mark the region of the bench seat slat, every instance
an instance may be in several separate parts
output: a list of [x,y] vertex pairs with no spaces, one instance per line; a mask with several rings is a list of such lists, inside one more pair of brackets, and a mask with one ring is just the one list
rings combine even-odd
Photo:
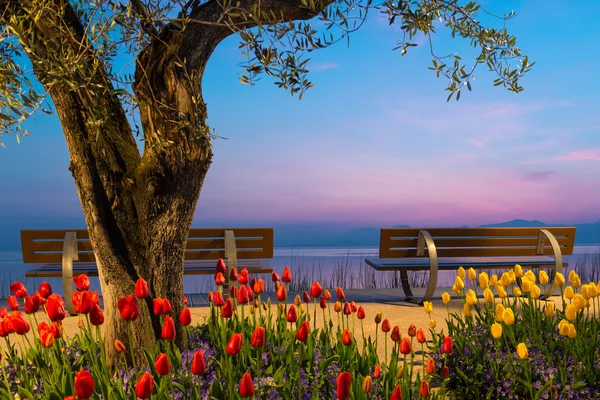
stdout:
[[[554,257],[536,256],[530,257],[444,257],[438,258],[438,269],[443,270],[452,270],[460,267],[487,268],[491,269],[495,267],[504,268],[514,267],[515,264],[520,264],[524,266],[547,267],[552,269],[555,265]],[[412,258],[400,258],[396,259],[390,258],[376,258],[366,259],[365,262],[376,270],[381,271],[410,270],[416,271],[423,270],[429,270],[429,257],[414,257]],[[562,265],[567,268],[567,262]]]
[[[49,264],[43,264],[34,266],[26,272],[26,277],[31,278],[58,278],[62,277],[62,264],[58,263],[53,263]],[[186,261],[184,264],[184,275],[206,275],[215,273],[216,265],[216,261]],[[250,274],[272,273],[272,269],[267,260],[255,259],[250,260],[238,260],[238,269],[248,268]],[[78,262],[73,264],[73,275],[87,274],[89,276],[98,276],[98,272],[95,263]]]

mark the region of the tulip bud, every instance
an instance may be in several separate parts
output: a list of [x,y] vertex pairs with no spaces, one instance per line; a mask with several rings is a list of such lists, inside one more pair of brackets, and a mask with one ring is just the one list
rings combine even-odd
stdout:
[[334,311],[338,313],[342,311],[342,305],[339,301],[335,301],[337,302],[334,305]]
[[310,294],[309,296],[308,292],[304,291],[303,294],[302,300],[306,303],[309,303],[311,301]]
[[484,300],[486,304],[489,304],[494,303],[494,296],[493,292],[488,288],[490,287],[486,287],[483,294],[484,294]]
[[323,297],[328,301],[329,301],[333,298],[332,297],[329,291],[326,289],[325,291],[324,289]]
[[436,327],[436,323],[435,320],[431,319],[429,321],[429,327],[430,329],[434,329]]
[[423,329],[419,328],[419,329],[416,334],[417,342],[418,342],[422,344],[426,342],[426,338]]
[[572,339],[574,339],[577,335],[575,327],[573,324],[569,324],[568,327],[568,331],[567,336]]
[[420,385],[419,395],[423,398],[428,398],[430,395],[429,386],[427,381],[426,380],[422,380],[424,381],[421,381],[421,387]]
[[445,291],[442,295],[442,298],[443,304],[447,305],[450,302],[451,298],[450,294],[446,292]]
[[522,268],[519,264],[516,264],[514,268],[514,272],[516,277],[518,278],[522,277],[523,273]]
[[341,340],[343,345],[348,346],[350,346],[352,343],[353,342],[351,333],[350,332],[348,329],[344,329]]
[[362,386],[362,391],[365,393],[370,393],[372,388],[372,380],[371,376],[368,375],[364,378]]
[[366,316],[365,311],[363,306],[362,305],[358,307],[357,314],[357,318],[360,320],[364,319]]
[[374,322],[377,324],[381,323],[382,319],[382,312],[378,312],[375,317]]
[[442,345],[442,353],[445,354],[451,354],[453,350],[453,342],[451,337],[447,336],[445,336]]
[[444,366],[442,369],[440,376],[443,378],[441,379],[447,379],[449,376],[449,370],[448,366]]
[[498,322],[503,322],[503,317],[505,309],[503,305],[500,303],[496,305],[496,309],[495,320]]
[[472,317],[472,311],[471,307],[468,303],[464,303],[463,309],[464,311],[465,317]]
[[432,303],[428,301],[424,301],[423,303],[424,309],[426,313],[431,314],[433,310],[433,308]]
[[463,278],[462,278],[459,276],[457,276],[454,284],[459,291],[462,291],[464,288],[464,283]]
[[477,277],[476,271],[472,268],[469,268],[468,273],[470,281],[471,280],[475,280]]
[[529,355],[528,354],[528,350],[525,344],[523,343],[519,343],[517,347],[517,353],[520,359],[527,359]]
[[400,352],[405,355],[411,354],[412,350],[412,347],[410,339],[408,337],[404,337],[400,342]]
[[549,301],[546,305],[545,309],[545,313],[547,317],[554,317],[555,315],[555,308],[554,303],[550,302]]
[[515,322],[515,317],[512,309],[510,308],[506,308],[503,314],[503,320],[505,324],[509,325],[509,326],[514,324]]
[[374,369],[373,376],[377,379],[381,377],[382,373],[382,369],[380,364],[377,364]]
[[490,277],[489,286],[494,287],[497,285],[498,281],[498,276],[495,274],[494,274]]
[[547,273],[543,270],[542,269],[539,273],[539,278],[540,284],[545,285],[549,282],[549,277]]
[[254,397],[255,390],[254,388],[254,384],[252,378],[248,372],[245,372],[240,382],[239,391],[240,395],[244,398]]
[[565,283],[565,279],[563,274],[559,272],[558,272],[555,274],[554,281],[557,287],[563,287]]
[[574,304],[568,304],[565,309],[565,315],[569,321],[575,321],[577,317],[577,310]]
[[301,295],[296,295],[294,299],[294,304],[297,306],[295,307],[299,307],[302,302],[300,296]]
[[336,383],[336,398],[342,400],[346,400],[350,397],[351,380],[352,378],[350,372],[341,372],[337,378]]
[[284,283],[290,283],[292,280],[292,275],[290,270],[288,266],[285,266],[284,269],[281,279]]
[[502,327],[500,324],[496,323],[495,323],[491,326],[491,330],[492,336],[496,339],[500,339],[500,338],[502,335]]
[[325,297],[321,297],[319,301],[320,305],[320,308],[324,309],[327,308],[327,301]]
[[430,358],[427,362],[425,368],[426,373],[430,375],[433,375],[435,371],[435,364],[433,360],[433,359]]
[[384,319],[382,323],[382,324],[381,328],[382,332],[386,333],[390,331],[391,329],[391,325],[388,319]]
[[194,354],[193,359],[192,357],[191,370],[192,374],[199,376],[203,375],[206,370],[206,363],[203,351],[201,350],[197,350]]
[[515,297],[519,297],[523,294],[522,293],[519,287],[515,286],[514,288],[513,286],[513,296]]
[[463,280],[464,280],[466,276],[466,272],[464,268],[462,266],[458,268],[457,273],[458,277],[459,277]]
[[511,279],[509,273],[505,272],[501,275],[500,281],[501,285],[505,287],[506,287],[510,286],[511,282]]
[[300,314],[304,314],[305,312],[305,308],[304,304],[301,304],[298,308],[298,310]]
[[485,290],[489,285],[489,277],[487,273],[485,272],[481,272],[479,275],[479,284],[482,290]]
[[477,302],[477,297],[475,292],[471,289],[469,289],[466,294],[466,296],[465,300],[468,305],[471,306],[475,305]]
[[408,335],[411,337],[415,337],[417,333],[417,330],[415,324],[410,324],[408,331]]
[[394,327],[390,336],[390,339],[395,342],[397,342],[401,340],[401,336],[399,326],[394,326]]

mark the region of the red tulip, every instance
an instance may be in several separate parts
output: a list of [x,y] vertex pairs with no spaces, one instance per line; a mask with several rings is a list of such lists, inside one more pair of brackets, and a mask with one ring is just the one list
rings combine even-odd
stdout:
[[395,342],[397,342],[401,340],[401,336],[399,326],[394,326],[394,327],[390,336],[391,340]]
[[297,321],[298,317],[296,306],[293,303],[288,310],[287,316],[286,319],[288,322],[293,323]]
[[350,304],[350,306],[352,313],[356,313],[358,308],[357,307],[356,303],[353,300]]
[[341,372],[338,376],[336,382],[336,395],[337,399],[344,400],[348,399],[350,395],[351,381],[351,374],[348,372]]
[[284,269],[281,279],[282,281],[286,283],[290,283],[292,280],[292,275],[290,270],[288,266],[285,266]]
[[206,363],[203,351],[201,350],[197,350],[194,354],[191,365],[191,370],[193,375],[199,376],[203,375],[206,370]]
[[327,301],[325,297],[321,297],[320,300],[320,307],[323,309],[327,308]]
[[95,383],[89,371],[85,370],[81,370],[76,373],[74,384],[74,388],[75,394],[78,398],[83,399],[87,399],[91,398],[94,392],[94,387]]
[[20,298],[24,298],[28,296],[28,294],[27,290],[24,285],[20,282],[19,281],[15,281],[14,283],[10,285],[10,289],[13,294],[17,297]]
[[221,258],[219,258],[217,262],[216,271],[221,273],[224,274],[226,273],[226,265],[223,259]]
[[239,274],[238,280],[241,285],[247,285],[249,281],[249,279],[248,270],[245,268],[240,271],[240,276]]
[[345,328],[342,334],[342,343],[346,346],[350,346],[352,343],[352,336],[349,330]]
[[237,298],[239,290],[237,286],[230,286],[229,289],[230,297],[235,298]]
[[3,318],[7,316],[8,315],[8,311],[6,307],[2,307],[1,309],[0,307],[0,318]]
[[247,371],[243,376],[240,382],[240,386],[239,391],[240,394],[243,398],[252,397],[254,396],[254,385],[251,377],[249,373]]
[[67,396],[62,400],[76,400],[78,399],[74,396]]
[[239,304],[247,304],[249,301],[248,293],[245,286],[242,284],[239,289],[237,299]]
[[233,303],[231,299],[232,298],[228,298],[226,302],[225,301],[224,306],[222,309],[222,317],[227,318],[231,318],[233,314]]
[[221,292],[219,291],[215,291],[214,294],[213,300],[213,304],[217,307],[218,307],[222,306],[225,302]]
[[188,306],[187,305],[188,303],[188,299],[184,294],[183,296],[183,301],[184,305]]
[[426,380],[422,380],[424,381],[421,381],[421,384],[419,392],[420,397],[424,398],[428,398],[430,395],[429,386],[427,381]]
[[38,296],[34,295],[26,297],[25,301],[24,310],[26,314],[30,314],[35,313],[39,310],[40,306],[40,300]]
[[412,352],[412,348],[410,339],[407,337],[405,337],[401,340],[400,345],[400,352],[405,355],[409,354]]
[[166,376],[170,371],[170,365],[169,360],[167,354],[161,352],[155,360],[155,368],[157,373],[162,376]]
[[1,327],[1,337],[5,337],[12,333],[14,333],[14,330],[12,325],[11,320],[9,317],[5,317],[0,323]]
[[280,285],[277,290],[276,295],[276,297],[277,301],[282,302],[286,300],[287,296],[285,285]]
[[231,337],[226,347],[226,351],[229,355],[233,356],[237,355],[240,351],[242,346],[243,341],[243,337],[241,333],[234,333]]
[[346,315],[350,315],[352,312],[350,304],[351,303],[345,302],[344,305],[343,313]]
[[162,338],[165,340],[174,340],[176,336],[176,332],[174,323],[173,319],[169,316],[168,315],[165,319],[162,330]]
[[443,379],[447,379],[449,375],[449,368],[446,366],[442,367],[441,376]]
[[390,397],[390,400],[402,400],[402,392],[400,386],[396,386],[393,391]]
[[321,285],[318,281],[315,281],[311,286],[310,290],[312,298],[319,298],[321,295],[323,291],[323,289]]
[[391,325],[388,319],[384,319],[382,323],[381,328],[382,332],[386,333],[390,331],[391,329]]
[[263,279],[262,278],[255,281],[253,287],[254,293],[257,295],[264,293],[265,289],[265,283]]
[[453,349],[452,338],[450,337],[445,337],[442,346],[442,352],[445,354],[451,354]]
[[12,312],[8,317],[11,326],[13,331],[19,335],[23,335],[29,332],[31,327],[28,321],[24,319],[22,314],[19,312]]
[[234,282],[238,280],[238,276],[237,269],[235,268],[231,268],[230,275],[230,280]]
[[382,373],[382,369],[380,364],[377,364],[374,369],[373,376],[377,379],[381,377]]
[[66,312],[64,308],[64,304],[63,300],[61,296],[56,294],[51,294],[48,299],[46,306],[46,311],[50,320],[53,321],[61,321],[66,317]]
[[94,305],[96,305],[95,301],[91,292],[87,291],[82,292],[76,291],[73,294],[72,302],[75,307],[75,312],[83,314],[88,314],[91,310]]
[[40,341],[43,347],[50,348],[53,346],[54,342],[55,339],[50,330],[51,329],[46,329],[48,330],[43,330],[39,331],[39,335]]
[[135,288],[135,294],[138,299],[144,298],[148,297],[149,293],[148,283],[143,278],[139,278],[136,283]]
[[307,293],[309,292],[304,291],[303,294],[303,302],[308,303],[306,304],[310,303],[311,299],[309,294]]
[[61,327],[58,322],[52,322],[51,326],[50,327],[51,333],[53,334],[54,338],[58,338],[61,337],[62,328]]
[[297,332],[296,337],[299,341],[304,342],[307,338],[310,331],[310,326],[308,322],[307,321],[303,321],[300,327]]
[[417,330],[415,324],[410,324],[408,331],[408,335],[411,337],[415,337],[417,333]]
[[280,278],[278,274],[276,273],[278,272],[273,271],[272,274],[272,281],[273,283],[281,281],[280,280]]
[[416,335],[417,341],[422,344],[426,342],[426,339],[424,331],[421,328],[417,331]]
[[73,278],[74,282],[76,286],[79,291],[85,291],[89,290],[90,286],[90,282],[89,277],[85,274],[81,274]]
[[120,353],[126,350],[126,349],[125,345],[120,341],[121,340],[115,339],[114,344],[115,350],[116,348],[117,353]]
[[325,289],[323,295],[327,301],[329,301],[333,298],[332,297],[330,293],[327,289]]
[[212,303],[214,299],[214,294],[212,290],[210,291],[209,292],[207,298],[209,303]]
[[426,364],[425,370],[427,374],[432,375],[435,371],[435,364],[433,360],[434,359],[429,359]]
[[336,295],[338,300],[341,301],[345,300],[345,295],[343,289],[339,287],[336,287]]
[[158,316],[165,315],[169,314],[172,310],[172,307],[168,299],[164,298],[155,298],[153,302],[153,308],[154,314]]
[[357,318],[360,319],[364,319],[366,316],[366,314],[363,306],[359,306],[357,312]]
[[11,295],[12,296],[9,296],[7,300],[8,302],[9,308],[13,311],[19,310],[20,306],[20,305],[16,297]]
[[117,305],[121,316],[124,320],[133,321],[138,318],[139,314],[140,314],[138,301],[137,298],[132,295],[129,295],[125,297],[118,300]]
[[136,396],[141,399],[147,399],[151,397],[154,385],[153,378],[149,371],[141,375],[137,382],[136,387]]
[[104,322],[104,316],[102,311],[99,305],[94,303],[91,310],[89,314],[90,321],[92,325],[97,326],[102,325]]
[[265,338],[265,328],[259,326],[255,329],[251,339],[251,345],[256,348],[259,348],[264,346]]
[[47,282],[42,282],[40,285],[39,291],[41,296],[46,299],[52,294],[52,292],[51,285]]
[[38,297],[38,298],[40,305],[40,306],[46,304],[47,300],[41,295],[39,291],[36,291],[34,294],[34,296]]
[[215,276],[215,284],[218,286],[223,286],[225,282],[225,279],[223,273],[219,272],[217,272]]
[[192,321],[190,308],[186,307],[182,310],[179,320],[182,326],[188,326],[190,325]]

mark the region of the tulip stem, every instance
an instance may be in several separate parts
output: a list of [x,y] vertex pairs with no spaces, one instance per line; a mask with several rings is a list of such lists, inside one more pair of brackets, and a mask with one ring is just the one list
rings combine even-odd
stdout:
[[135,365],[135,359],[133,347],[132,331],[131,324],[132,326],[132,321],[128,321],[127,326],[128,339],[129,343],[129,347],[131,359],[132,367],[136,366]]
[[[316,323],[317,317],[316,319],[317,307],[317,300],[318,299],[314,298],[314,305],[313,322],[313,330],[316,330]],[[308,310],[307,311],[308,313]]]

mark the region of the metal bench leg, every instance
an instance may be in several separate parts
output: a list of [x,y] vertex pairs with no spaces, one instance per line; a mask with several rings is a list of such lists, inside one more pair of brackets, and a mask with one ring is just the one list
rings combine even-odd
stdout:
[[227,261],[227,269],[225,279],[225,283],[223,287],[223,295],[226,300],[229,296],[229,278],[230,272],[232,268],[237,268],[237,254],[234,231],[230,230],[224,230],[224,247],[225,257]]
[[402,271],[402,281],[403,289],[407,297],[405,301],[421,305],[424,301],[428,301],[432,298],[437,286],[438,270],[438,265],[437,252],[432,236],[425,230],[420,230],[418,234],[417,256],[423,256],[425,247],[426,245],[430,262],[430,271],[428,284],[425,295],[422,298],[414,297],[409,285],[407,271]]
[[[543,255],[544,253],[545,240],[547,239],[550,243],[553,250],[555,261],[555,273],[562,273],[563,262],[562,257],[562,253],[559,245],[555,237],[552,233],[545,229],[541,229],[539,233],[538,244],[536,253],[539,255]],[[556,283],[556,278],[554,278],[551,286],[547,293],[546,293],[540,298],[544,300],[548,299],[555,292],[557,288]]]
[[408,278],[408,271],[404,270],[400,271],[401,278],[401,282],[404,293],[407,296],[407,302],[409,298],[413,298],[414,296],[412,292]]
[[73,289],[73,261],[78,260],[77,237],[75,232],[67,232],[64,239],[62,258],[62,272],[63,288],[65,297],[64,301],[67,309],[70,315],[76,315],[72,301]]

